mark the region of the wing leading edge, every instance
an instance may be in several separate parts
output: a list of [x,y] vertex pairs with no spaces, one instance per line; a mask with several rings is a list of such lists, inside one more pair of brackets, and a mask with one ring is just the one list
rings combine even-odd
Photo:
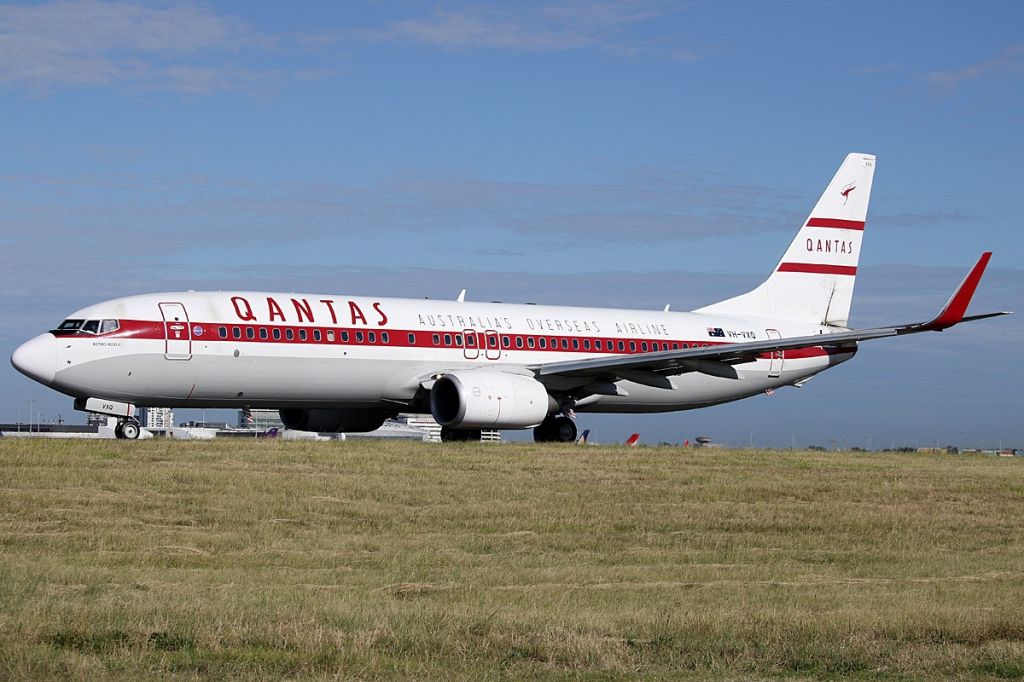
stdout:
[[732,365],[753,361],[760,355],[773,352],[812,347],[833,348],[854,345],[860,341],[930,331],[941,331],[960,323],[1009,314],[1008,312],[998,312],[969,316],[964,315],[992,254],[985,251],[935,318],[926,322],[787,338],[719,345],[681,350],[660,351],[629,355],[540,364],[531,367],[539,379],[559,377],[594,377],[632,379],[639,373],[661,375],[670,375],[693,371],[730,378],[739,378]]

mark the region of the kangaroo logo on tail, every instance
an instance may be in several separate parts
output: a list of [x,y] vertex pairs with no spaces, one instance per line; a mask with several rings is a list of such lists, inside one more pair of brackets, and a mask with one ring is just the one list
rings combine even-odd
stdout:
[[856,182],[852,182],[845,187],[841,192],[841,194],[844,198],[844,207],[848,200],[850,193],[856,189]]

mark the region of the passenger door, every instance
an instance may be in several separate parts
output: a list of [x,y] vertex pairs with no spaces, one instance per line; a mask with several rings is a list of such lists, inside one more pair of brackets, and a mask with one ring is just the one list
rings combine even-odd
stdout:
[[[784,360],[784,351],[772,351],[770,354],[770,365],[768,375],[769,378],[776,378],[780,377],[783,368]],[[781,339],[781,335],[779,331],[775,329],[767,329],[766,333],[769,339]]]
[[187,313],[183,304],[174,302],[159,303],[160,310],[164,321],[165,339],[165,358],[171,360],[189,360],[191,356],[192,333]]

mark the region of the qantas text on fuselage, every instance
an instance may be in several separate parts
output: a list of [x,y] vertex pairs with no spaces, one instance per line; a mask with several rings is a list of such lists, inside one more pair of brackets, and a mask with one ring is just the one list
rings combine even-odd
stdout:
[[739,399],[787,385],[802,385],[809,377],[852,358],[862,340],[945,329],[961,322],[1002,314],[964,315],[991,254],[985,252],[939,314],[929,321],[854,331],[847,326],[875,165],[873,155],[849,154],[767,280],[750,292],[689,312],[647,311],[454,301],[264,292],[179,292],[141,295],[111,300],[74,312],[59,326],[26,342],[12,354],[12,364],[27,376],[73,397],[77,408],[117,416],[119,437],[137,438],[136,406],[276,408],[289,428],[319,431],[368,431],[398,412],[429,412],[441,425],[444,440],[476,438],[481,428],[533,428],[536,440],[570,442],[576,438],[575,412],[660,412],[690,409]]

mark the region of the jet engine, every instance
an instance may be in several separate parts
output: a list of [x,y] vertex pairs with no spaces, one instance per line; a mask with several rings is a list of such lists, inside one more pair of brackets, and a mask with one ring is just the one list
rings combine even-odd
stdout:
[[370,409],[280,409],[279,413],[283,424],[290,429],[317,432],[367,432],[379,429],[390,414],[380,410]]
[[486,369],[475,369],[448,373],[436,380],[430,392],[431,413],[436,421],[443,426],[468,429],[477,428],[509,428],[516,429],[533,427],[541,423],[549,413],[558,408],[541,383],[530,377]]

